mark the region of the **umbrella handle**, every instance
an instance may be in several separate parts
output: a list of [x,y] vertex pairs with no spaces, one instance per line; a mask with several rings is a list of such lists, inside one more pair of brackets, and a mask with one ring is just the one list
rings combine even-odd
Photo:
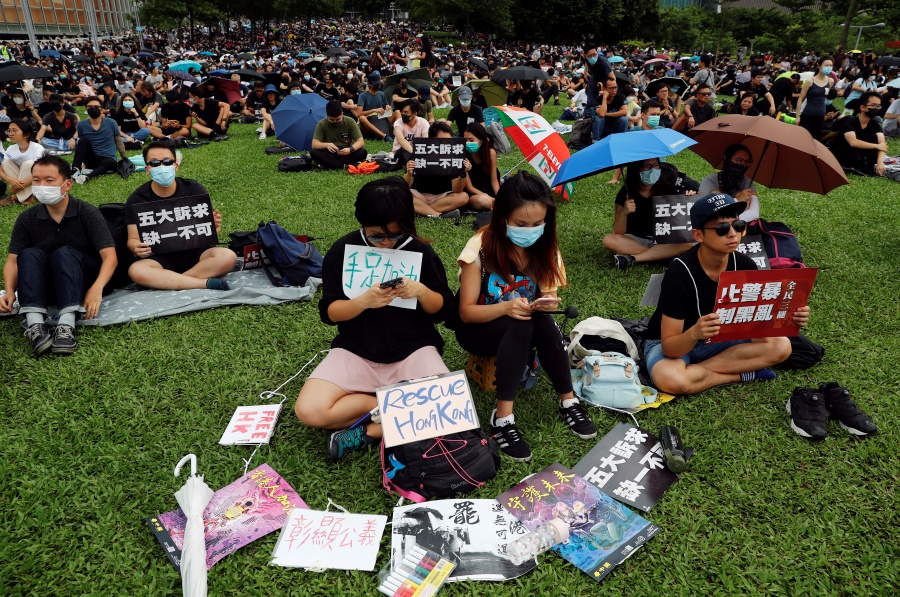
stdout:
[[191,453],[183,457],[176,466],[174,470],[174,475],[178,477],[182,466],[190,459],[191,465],[191,475],[196,477],[197,471],[197,458],[195,454]]

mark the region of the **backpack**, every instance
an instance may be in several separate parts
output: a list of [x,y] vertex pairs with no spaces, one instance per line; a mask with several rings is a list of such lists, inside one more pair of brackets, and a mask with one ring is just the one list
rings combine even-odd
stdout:
[[801,249],[796,236],[786,224],[779,222],[769,222],[759,218],[748,225],[748,234],[759,234],[762,238],[763,244],[772,269],[797,268],[802,268],[806,267],[802,259]]
[[[258,229],[258,235],[261,257],[268,258],[269,264],[263,258],[262,263],[263,269],[272,284],[276,286],[304,286],[310,277],[322,278],[323,258],[313,243],[305,243],[298,240],[274,221],[266,223],[260,222]],[[271,272],[272,267],[279,273],[280,277]]]
[[130,266],[134,261],[134,255],[127,249],[127,232],[126,209],[125,203],[106,203],[98,206],[106,222],[115,245],[116,253],[118,262],[113,274],[105,289],[110,291],[129,285],[131,281],[127,273]]
[[382,445],[381,453],[384,488],[390,492],[395,492],[405,498],[415,502],[423,502],[432,498],[446,498],[480,489],[488,481],[495,477],[500,465],[499,453],[495,443],[480,428],[386,448]]
[[122,178],[127,179],[130,175],[136,171],[136,165],[127,158],[123,158],[117,162],[116,167],[116,171]]
[[287,156],[280,159],[277,165],[278,172],[299,172],[308,171],[313,168],[313,163],[311,157],[304,155],[299,156]]
[[598,317],[590,317],[575,325],[570,333],[570,339],[567,349],[569,356],[570,365],[574,367],[587,356],[607,352],[615,352],[628,355],[633,359],[638,359],[638,350],[636,344],[620,322]]
[[808,369],[821,361],[824,358],[825,348],[817,344],[804,335],[800,334],[797,336],[789,338],[792,348],[792,352],[789,358],[780,364],[780,367],[797,370]]
[[655,389],[641,385],[638,376],[638,367],[633,358],[615,352],[607,352],[585,356],[572,371],[573,390],[582,399],[597,406],[621,409],[633,409],[656,401],[657,393]]
[[369,155],[366,160],[378,165],[378,172],[392,172],[405,170],[406,166],[406,163],[385,152],[378,152],[380,153]]
[[567,144],[570,149],[575,150],[579,150],[587,147],[591,145],[593,141],[592,135],[593,125],[592,117],[590,115],[577,121],[572,127]]
[[498,120],[485,126],[486,131],[492,143],[493,147],[497,153],[503,155],[508,154],[511,150],[510,142],[502,125]]

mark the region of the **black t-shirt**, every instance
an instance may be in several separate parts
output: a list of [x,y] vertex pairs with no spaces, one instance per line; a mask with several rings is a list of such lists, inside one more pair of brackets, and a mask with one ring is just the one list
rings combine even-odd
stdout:
[[207,127],[215,124],[220,112],[218,102],[205,99],[203,108],[200,107],[199,103],[195,104],[191,107],[191,113],[203,121]]
[[715,111],[711,103],[707,102],[704,106],[700,106],[696,99],[692,98],[685,103],[690,106],[691,116],[693,116],[695,121],[695,126],[699,125],[715,117]]
[[[188,119],[191,115],[191,110],[189,106],[181,101],[164,104],[160,111],[162,120],[179,121],[183,126],[187,124]],[[166,126],[165,130],[175,130],[176,127]]]
[[264,99],[261,109],[265,109],[269,114],[278,107],[282,100],[279,96],[275,95],[274,100],[270,100],[268,96]]
[[344,250],[347,245],[367,245],[358,229],[342,237],[326,253],[323,266],[323,295],[319,302],[320,317],[325,324],[338,326],[338,334],[332,342],[332,348],[343,348],[365,359],[378,363],[394,363],[402,360],[423,347],[434,346],[441,352],[444,342],[434,325],[446,319],[453,306],[453,294],[449,289],[443,264],[430,245],[412,239],[401,250],[423,253],[421,275],[418,281],[444,297],[443,307],[435,314],[426,313],[419,302],[415,310],[390,307],[366,310],[351,320],[335,323],[328,315],[328,308],[333,302],[349,298],[344,294],[342,281]]
[[141,129],[137,116],[130,112],[125,111],[124,109],[119,109],[113,116],[114,120],[118,123],[122,132],[126,134],[130,134]]
[[254,91],[247,96],[245,103],[246,107],[249,109],[256,111],[260,110],[263,106],[265,101],[265,94],[263,94],[258,96]]
[[316,88],[316,93],[325,99],[329,101],[340,101],[340,90],[335,86],[333,84],[331,88],[327,87],[325,83],[320,83]]
[[404,103],[410,99],[414,99],[418,97],[417,92],[413,89],[408,87],[404,92],[399,86],[392,92],[392,96],[398,96],[404,99],[398,102],[393,102],[392,107],[394,109],[401,109]]
[[78,120],[74,113],[64,112],[63,122],[59,121],[55,113],[51,112],[43,117],[42,124],[50,128],[50,132],[44,136],[51,139],[71,139],[75,133],[75,128]]
[[836,139],[832,151],[842,166],[851,167],[857,167],[856,152],[871,152],[877,154],[877,150],[871,149],[857,150],[850,146],[845,139],[844,135],[849,132],[855,133],[857,140],[869,143],[878,143],[877,133],[883,133],[883,128],[876,122],[871,120],[863,130],[859,117],[845,118],[841,126],[839,135]]
[[[607,101],[607,114],[612,113],[620,110],[626,104],[626,99],[624,95],[618,92],[612,99]],[[610,124],[616,121],[619,117],[611,117],[607,116],[605,119],[606,123]]]
[[18,255],[26,248],[38,248],[49,254],[64,246],[68,246],[89,255],[96,255],[101,249],[115,246],[105,220],[97,207],[78,200],[70,195],[66,212],[62,220],[58,223],[51,218],[45,205],[40,204],[32,207],[19,214],[14,224],[7,253]]
[[515,93],[513,98],[511,104],[519,106],[527,110],[533,110],[535,105],[540,101],[540,93],[536,88],[532,87],[526,91],[527,90],[521,90]]
[[[660,179],[653,185],[651,197],[644,197],[635,191],[630,198],[634,199],[636,208],[634,212],[628,214],[626,221],[626,233],[637,237],[655,239],[655,215],[652,202],[652,196],[656,196],[680,194],[688,190],[699,191],[699,183],[677,170],[673,165],[666,163],[661,163]],[[615,204],[624,207],[626,201],[629,197],[629,192],[626,186],[621,186],[615,200]]]
[[468,112],[464,112],[460,106],[453,107],[448,115],[448,120],[454,123],[456,127],[459,136],[462,136],[468,125],[473,122],[484,123],[483,112],[481,108],[475,105],[471,105]]
[[[701,245],[697,245],[674,260],[665,273],[656,310],[650,320],[644,339],[661,339],[661,319],[662,315],[684,322],[682,332],[693,326],[699,318],[714,311],[718,280],[712,280],[702,268],[697,254]],[[730,271],[758,269],[753,260],[746,255],[736,252],[729,255],[726,269]]]
[[[52,111],[50,103],[45,101],[40,104],[37,108],[39,117],[43,119],[46,115],[51,113]],[[77,113],[76,109],[72,106],[67,103],[63,104],[63,108],[64,112],[75,115]]]
[[201,195],[207,195],[208,191],[204,186],[195,180],[176,177],[175,182],[176,186],[176,190],[174,194],[168,197],[160,197],[153,192],[150,180],[133,191],[126,201],[126,224],[138,225],[138,218],[133,207],[139,205],[163,199],[171,199]]

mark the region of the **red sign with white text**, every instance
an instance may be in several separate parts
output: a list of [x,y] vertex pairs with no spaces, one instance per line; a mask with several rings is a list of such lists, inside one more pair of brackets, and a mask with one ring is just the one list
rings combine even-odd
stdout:
[[726,271],[720,274],[715,308],[722,324],[719,333],[710,339],[711,342],[770,337],[798,336],[800,329],[793,321],[793,316],[797,309],[806,306],[816,278],[817,268],[798,268],[794,269]]

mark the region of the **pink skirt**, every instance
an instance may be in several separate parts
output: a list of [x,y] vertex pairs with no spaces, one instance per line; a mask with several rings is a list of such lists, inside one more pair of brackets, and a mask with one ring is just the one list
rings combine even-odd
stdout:
[[344,349],[338,348],[332,349],[325,358],[310,375],[308,379],[319,379],[335,384],[348,393],[375,394],[377,388],[392,385],[400,382],[449,372],[435,346],[426,346],[414,352],[402,361],[386,364],[372,362]]

